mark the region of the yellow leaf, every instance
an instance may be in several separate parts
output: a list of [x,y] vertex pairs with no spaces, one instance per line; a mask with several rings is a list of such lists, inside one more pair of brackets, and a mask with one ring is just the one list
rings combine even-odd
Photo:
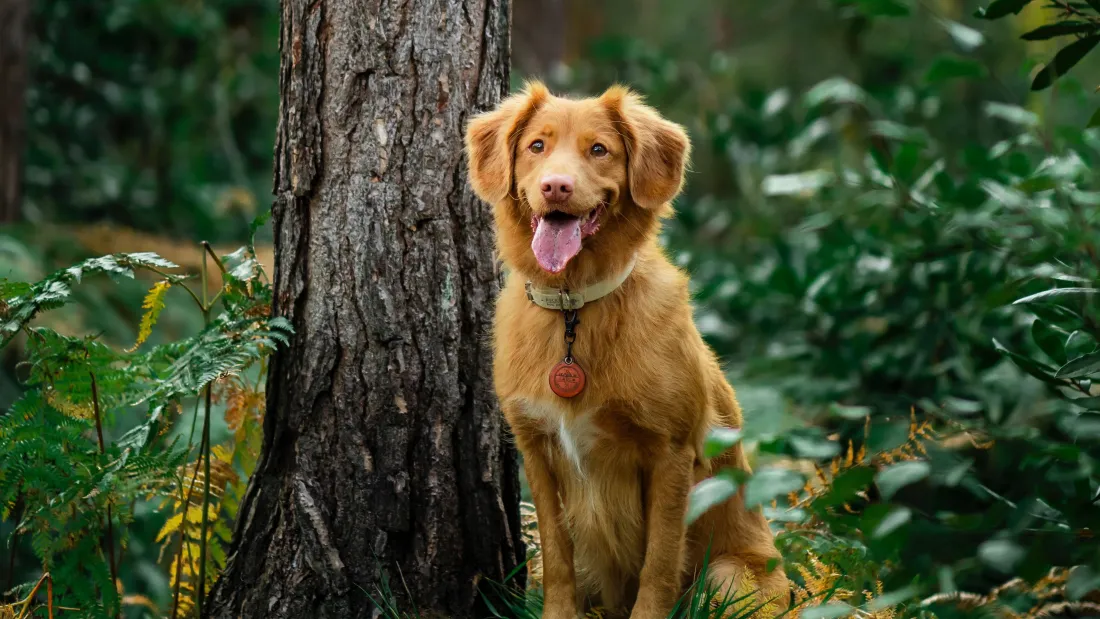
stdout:
[[184,516],[181,512],[170,517],[157,535],[155,541],[159,542],[179,530]]
[[212,450],[212,455],[214,459],[223,463],[230,465],[232,464],[233,456],[233,451],[222,445],[215,445]]
[[46,399],[49,404],[58,411],[69,417],[76,419],[90,419],[94,418],[94,409],[90,403],[86,403],[78,404],[71,401],[52,388],[46,391]]
[[142,307],[146,310],[140,321],[138,337],[133,347],[127,349],[127,352],[134,352],[151,334],[152,328],[165,305],[164,300],[167,291],[172,284],[167,280],[156,283],[150,290],[143,301]]

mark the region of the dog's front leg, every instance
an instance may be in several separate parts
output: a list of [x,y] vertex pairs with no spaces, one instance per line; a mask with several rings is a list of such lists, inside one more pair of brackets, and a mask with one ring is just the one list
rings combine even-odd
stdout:
[[577,606],[576,585],[572,540],[566,530],[557,483],[548,461],[547,446],[543,443],[521,448],[524,458],[525,472],[535,506],[539,527],[543,567],[544,604],[543,619],[576,619],[579,615]]
[[665,453],[655,460],[646,479],[646,550],[643,568],[640,575],[638,596],[630,619],[665,619],[681,593],[686,526],[684,521],[691,482],[695,451],[690,445],[670,445]]

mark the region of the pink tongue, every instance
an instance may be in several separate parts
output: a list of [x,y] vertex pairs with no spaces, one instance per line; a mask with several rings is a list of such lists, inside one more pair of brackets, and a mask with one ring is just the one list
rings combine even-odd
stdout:
[[581,249],[581,239],[580,220],[576,218],[549,219],[544,217],[539,219],[531,246],[539,265],[545,270],[552,273],[558,273],[565,269],[567,262],[574,257]]

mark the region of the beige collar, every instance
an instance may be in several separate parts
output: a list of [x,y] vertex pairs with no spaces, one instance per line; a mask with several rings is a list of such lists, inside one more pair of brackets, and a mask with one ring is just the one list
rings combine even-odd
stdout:
[[557,288],[537,285],[529,281],[526,282],[525,287],[528,299],[535,304],[543,308],[553,310],[577,310],[587,303],[593,302],[610,294],[620,287],[631,274],[635,266],[637,259],[636,254],[627,266],[615,277],[601,281],[581,289],[573,291]]

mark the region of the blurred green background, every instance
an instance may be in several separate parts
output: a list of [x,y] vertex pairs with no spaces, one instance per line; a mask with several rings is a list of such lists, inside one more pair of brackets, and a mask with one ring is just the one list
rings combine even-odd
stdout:
[[[894,496],[861,497],[874,506],[854,515],[822,515],[847,549],[891,568],[882,574],[889,589],[917,583],[925,594],[962,590],[986,593],[1015,575],[1038,579],[1053,566],[1094,565],[1075,580],[1078,593],[1096,585],[1097,461],[1100,424],[1088,406],[1066,402],[1067,385],[1052,378],[1053,368],[1096,350],[1097,317],[1090,298],[1062,309],[1009,305],[1017,297],[1060,285],[1087,286],[1097,280],[1100,132],[1085,128],[1100,102],[1100,52],[1085,59],[1050,89],[1029,93],[1032,76],[1068,40],[1024,42],[1021,33],[1055,20],[1062,10],[1034,1],[1020,15],[993,22],[972,16],[985,3],[962,0],[516,0],[513,17],[513,85],[537,76],[559,91],[589,95],[617,81],[630,85],[691,133],[695,154],[686,190],[664,232],[670,255],[693,275],[700,328],[725,360],[748,411],[749,434],[761,463],[826,459],[848,440],[864,441],[864,414],[871,414],[870,449],[886,449],[903,441],[912,411],[954,437],[931,449],[929,472]],[[89,254],[156,249],[179,263],[197,264],[199,239],[229,247],[246,240],[250,220],[269,206],[273,141],[278,108],[278,3],[273,0],[103,0],[39,0],[32,5],[22,219],[0,228],[0,276],[30,281]],[[111,342],[132,343],[146,284],[83,287],[81,304],[54,320],[73,332],[102,332]],[[128,550],[127,589],[165,601],[166,583],[151,537],[161,521],[147,512],[147,537],[136,535]],[[0,406],[6,409],[19,392],[18,349],[7,349],[0,374]],[[167,339],[196,328],[202,318],[170,306],[154,337]],[[902,508],[906,524],[878,537],[861,535]],[[36,569],[29,551],[13,564],[23,577]],[[1093,396],[1091,384],[1080,383],[1074,395]]]

